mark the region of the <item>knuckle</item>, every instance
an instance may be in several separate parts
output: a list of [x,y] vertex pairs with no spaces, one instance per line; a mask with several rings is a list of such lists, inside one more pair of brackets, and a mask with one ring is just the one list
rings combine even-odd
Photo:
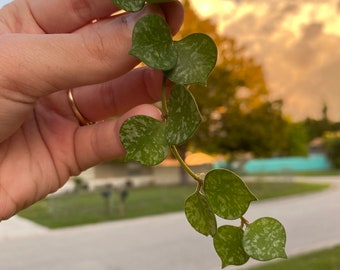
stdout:
[[88,20],[93,9],[93,1],[87,0],[72,0],[68,3],[70,3],[70,9],[73,13],[77,19],[78,18],[81,21]]
[[91,57],[97,60],[104,61],[107,59],[107,50],[104,38],[100,33],[99,31],[92,31],[88,37],[88,39],[84,39],[83,41],[84,45],[90,56]]

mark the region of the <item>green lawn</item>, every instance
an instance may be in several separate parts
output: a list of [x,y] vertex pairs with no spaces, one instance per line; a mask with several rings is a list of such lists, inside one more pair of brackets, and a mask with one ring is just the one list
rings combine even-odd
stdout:
[[249,268],[249,270],[295,270],[299,269],[304,270],[336,270],[340,269],[340,246],[337,247],[307,254],[294,257],[274,263],[268,263],[262,266],[257,267]]
[[[104,200],[100,192],[83,193],[85,192],[61,195],[56,197],[50,197],[33,205],[27,209],[20,212],[19,215],[51,228],[55,228],[100,222],[110,220],[117,220],[125,218],[130,218],[178,211],[182,211],[185,200],[195,190],[195,186],[191,185],[187,186],[148,187],[131,189],[125,204],[125,209],[123,212],[119,200],[119,195],[117,191],[112,193],[109,201]],[[287,182],[289,183],[260,182],[248,183],[248,185],[251,191],[260,199],[264,199],[308,192],[318,191],[327,188],[328,184],[314,184]]]
[[257,173],[247,175],[249,176],[260,176],[258,177],[265,176],[285,176],[283,175],[292,176],[333,176],[340,175],[340,170],[338,169],[335,169],[331,170],[313,171],[305,171],[287,172],[269,173]]

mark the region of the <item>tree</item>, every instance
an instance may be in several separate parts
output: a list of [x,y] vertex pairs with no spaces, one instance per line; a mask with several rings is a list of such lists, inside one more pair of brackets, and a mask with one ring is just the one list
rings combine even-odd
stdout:
[[203,116],[203,122],[196,135],[192,140],[192,147],[208,152],[230,153],[244,151],[250,151],[259,156],[268,156],[282,149],[285,135],[286,123],[282,115],[282,101],[270,101],[269,96],[261,66],[256,63],[251,57],[246,57],[243,49],[237,45],[233,39],[218,34],[215,26],[211,21],[200,19],[191,7],[189,1],[185,2],[186,15],[183,29],[179,35],[184,36],[191,32],[200,31],[207,33],[213,38],[219,49],[219,55],[217,64],[208,81],[208,87],[197,85],[191,88]]
[[325,134],[326,146],[327,155],[333,167],[339,169],[340,167],[340,133],[339,131],[337,132],[328,132]]
[[303,124],[301,123],[293,123],[289,122],[287,126],[287,135],[286,133],[287,138],[283,147],[282,152],[285,156],[304,156],[308,154],[308,135],[307,130]]
[[320,138],[323,137],[326,132],[334,131],[338,131],[340,128],[340,123],[338,122],[333,122],[329,120],[328,115],[328,106],[324,103],[321,113],[322,117],[318,120],[319,119],[306,118],[302,123],[305,127],[307,131],[309,141],[310,141],[316,138]]

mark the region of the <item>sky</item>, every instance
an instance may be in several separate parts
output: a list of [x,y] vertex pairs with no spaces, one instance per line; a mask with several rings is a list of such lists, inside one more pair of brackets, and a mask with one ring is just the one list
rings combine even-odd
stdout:
[[1,7],[5,4],[11,2],[11,0],[0,0],[0,7]]
[[[294,120],[299,120],[309,117],[319,119],[325,103],[328,108],[328,116],[334,121],[340,121],[340,0],[208,0],[190,0],[203,17],[209,17],[216,21],[221,32],[233,38],[242,46],[246,47],[246,52],[262,65],[267,84],[270,90],[271,99],[284,99],[284,113]],[[11,1],[9,0],[0,0],[0,6]]]
[[210,17],[216,21],[221,32],[235,39],[240,45],[245,46],[247,54],[255,58],[258,63],[262,65],[267,83],[270,90],[272,99],[282,98],[284,102],[284,112],[295,120],[299,120],[309,117],[319,119],[325,103],[328,108],[328,116],[334,121],[340,121],[340,0],[241,0],[237,1],[227,0],[191,0],[194,5],[201,15],[205,17]]

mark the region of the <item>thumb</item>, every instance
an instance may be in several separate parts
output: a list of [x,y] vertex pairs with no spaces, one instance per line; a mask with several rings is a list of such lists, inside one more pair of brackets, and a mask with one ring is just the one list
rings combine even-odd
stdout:
[[[121,126],[125,120],[135,115],[145,115],[160,120],[162,119],[160,110],[155,106],[147,104],[143,104],[135,107],[124,114],[119,118],[103,122],[77,129],[74,139],[75,158],[79,167],[73,174],[77,174],[81,171],[93,166],[103,161],[114,159],[118,157],[121,157],[126,153],[120,141],[120,130]],[[87,143],[91,140],[91,144]]]

